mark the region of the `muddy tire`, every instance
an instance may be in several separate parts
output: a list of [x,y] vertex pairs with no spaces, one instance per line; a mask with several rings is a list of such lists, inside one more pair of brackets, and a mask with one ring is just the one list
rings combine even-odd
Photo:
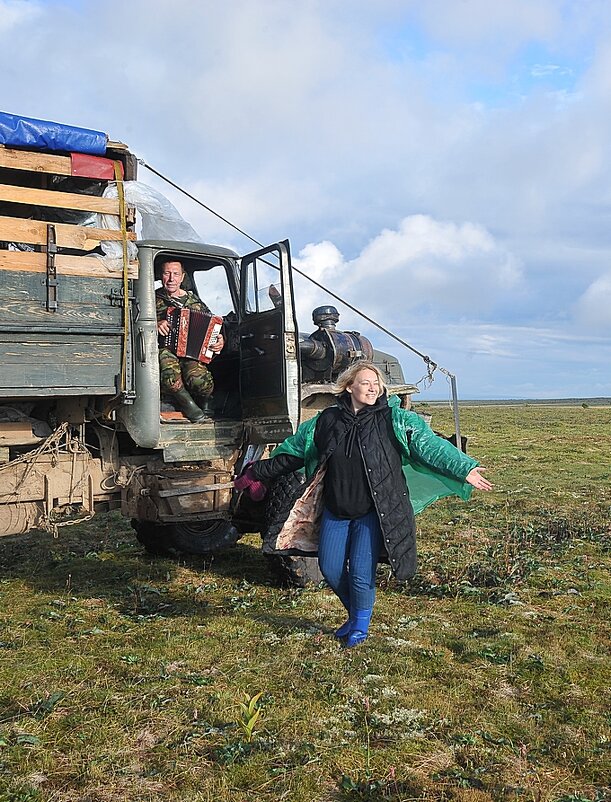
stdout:
[[241,536],[237,529],[229,521],[222,519],[214,519],[214,520],[191,523],[178,523],[171,525],[173,532],[173,545],[177,551],[188,554],[205,555],[225,550],[234,546]]
[[235,527],[229,521],[222,519],[214,519],[209,521],[187,522],[163,525],[140,521],[133,521],[132,525],[136,531],[137,538],[145,548],[148,553],[159,556],[175,556],[179,554],[208,555],[228,549],[235,545],[241,536]]
[[[325,580],[320,571],[317,557],[293,556],[278,554],[265,554],[270,571],[278,583],[283,586],[305,587],[312,584],[317,585]],[[273,522],[286,517],[304,480],[303,475],[297,472],[279,478],[269,490],[266,511],[266,529]]]
[[143,546],[148,554],[155,556],[175,556],[175,551],[172,545],[172,541],[168,527],[149,522],[132,519],[131,523],[132,527],[135,531],[138,542]]
[[317,557],[289,556],[284,556],[272,554],[265,555],[271,573],[278,584],[284,587],[305,587],[311,585],[318,585],[325,581],[320,571]]

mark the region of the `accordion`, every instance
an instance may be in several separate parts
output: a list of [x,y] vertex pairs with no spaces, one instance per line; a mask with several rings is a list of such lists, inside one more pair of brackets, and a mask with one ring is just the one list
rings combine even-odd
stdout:
[[222,317],[187,308],[169,307],[167,311],[166,318],[170,326],[170,330],[168,336],[160,336],[160,345],[171,351],[179,357],[186,357],[206,364],[210,362],[215,353],[210,348],[216,341],[221,331],[223,323]]

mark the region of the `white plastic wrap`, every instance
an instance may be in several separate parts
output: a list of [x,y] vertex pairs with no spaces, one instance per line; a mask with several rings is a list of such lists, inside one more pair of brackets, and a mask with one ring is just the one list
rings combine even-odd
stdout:
[[[123,183],[126,204],[135,207],[140,217],[142,238],[146,239],[197,242],[203,241],[194,229],[183,218],[171,202],[162,194],[146,184],[136,181],[127,181]],[[117,241],[101,241],[101,247],[105,255],[112,259],[122,259],[122,243]],[[98,214],[98,227],[118,231],[120,227],[118,216]],[[118,195],[116,182],[111,182],[104,191],[103,197],[116,199]],[[130,261],[137,258],[137,249],[133,242],[128,242],[128,255]]]

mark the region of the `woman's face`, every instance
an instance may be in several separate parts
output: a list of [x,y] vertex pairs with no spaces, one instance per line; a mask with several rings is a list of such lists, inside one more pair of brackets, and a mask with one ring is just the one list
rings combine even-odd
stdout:
[[371,405],[375,404],[380,394],[380,388],[378,376],[375,371],[365,368],[357,373],[353,382],[346,390],[352,395],[352,402],[353,408],[357,411],[367,405]]

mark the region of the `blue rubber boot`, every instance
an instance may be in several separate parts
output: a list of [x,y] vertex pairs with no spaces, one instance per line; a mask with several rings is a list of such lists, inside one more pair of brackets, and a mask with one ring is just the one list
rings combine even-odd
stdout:
[[372,614],[372,608],[366,610],[356,611],[352,617],[353,625],[346,639],[345,645],[348,649],[361,643],[367,638],[370,621]]
[[349,617],[346,622],[337,629],[334,634],[335,638],[342,639],[348,636],[354,625],[352,617]]

